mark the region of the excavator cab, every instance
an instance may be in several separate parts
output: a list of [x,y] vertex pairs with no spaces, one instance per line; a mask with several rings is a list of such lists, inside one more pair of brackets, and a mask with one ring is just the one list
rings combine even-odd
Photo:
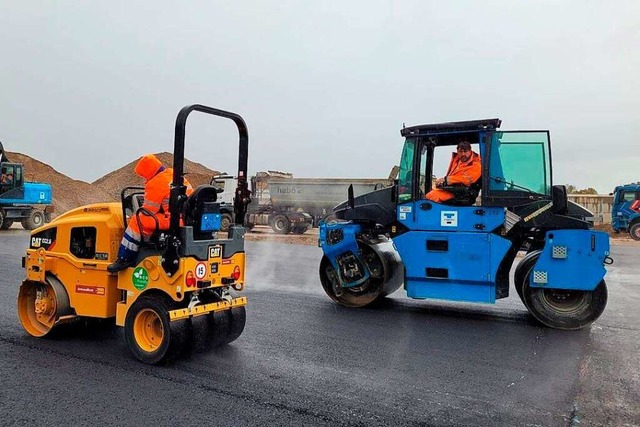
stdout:
[[[320,244],[324,252],[320,267],[320,280],[325,291],[337,303],[349,306],[363,306],[394,291],[403,285],[409,297],[419,299],[439,299],[483,303],[492,303],[509,295],[511,284],[534,317],[547,326],[562,329],[579,329],[593,322],[604,310],[607,299],[604,265],[610,262],[608,234],[593,230],[585,217],[585,209],[567,202],[566,191],[562,186],[553,186],[549,131],[501,131],[499,118],[416,126],[402,129],[401,134],[405,139],[397,184],[393,189],[352,197],[334,209],[338,223],[320,225]],[[452,200],[437,202],[424,198],[434,187],[435,152],[452,150],[462,140],[468,142],[481,159],[481,178],[466,188],[442,187],[455,195]],[[511,283],[510,271],[519,252],[524,252]]]
[[[171,360],[198,343],[198,348],[209,348],[233,342],[242,334],[245,324],[246,297],[238,295],[245,283],[244,216],[249,199],[247,186],[248,132],[244,120],[237,114],[201,105],[190,105],[182,109],[177,116],[175,130],[173,177],[169,199],[170,224],[168,229],[156,228],[151,237],[142,244],[135,265],[114,274],[107,271],[107,266],[115,260],[119,244],[129,219],[151,214],[142,209],[144,190],[140,187],[127,187],[121,191],[121,203],[103,203],[80,207],[58,216],[54,221],[34,231],[22,262],[27,275],[20,288],[18,302],[18,314],[22,325],[29,334],[38,337],[48,336],[56,327],[81,318],[114,318],[116,325],[123,327],[127,345],[135,357],[144,363],[153,364]],[[232,120],[237,126],[239,135],[238,177],[234,207],[236,220],[226,233],[219,233],[220,216],[216,211],[216,192],[212,186],[200,186],[188,197],[184,180],[184,139],[187,116],[195,111]]]

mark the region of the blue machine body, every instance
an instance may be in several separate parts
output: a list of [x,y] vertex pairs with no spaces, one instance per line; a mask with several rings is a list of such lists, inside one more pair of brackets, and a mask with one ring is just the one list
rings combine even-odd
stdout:
[[[549,131],[498,131],[500,119],[488,119],[476,121],[440,123],[403,128],[400,133],[406,137],[398,169],[398,177],[393,186],[357,196],[349,189],[346,201],[334,208],[335,217],[341,222],[321,224],[319,244],[325,254],[320,265],[320,280],[324,290],[336,302],[347,307],[362,307],[398,289],[402,279],[407,296],[416,299],[436,299],[489,304],[508,296],[513,287],[529,311],[541,323],[558,329],[575,330],[590,324],[603,312],[607,301],[605,264],[611,263],[608,233],[595,231],[585,217],[586,209],[577,209],[568,203],[566,186],[553,185]],[[439,173],[434,166],[434,159],[444,159],[450,148],[455,150],[445,179],[434,180]],[[625,193],[625,200],[632,200],[631,209],[640,208],[640,185],[633,197]],[[480,166],[472,163],[469,150],[480,155]],[[524,257],[518,258],[519,252],[527,252]]]
[[425,200],[398,205],[397,209],[398,221],[411,230],[392,239],[405,266],[405,288],[409,297],[416,298],[431,298],[464,301],[493,303],[496,299],[495,280],[498,267],[512,244],[509,240],[490,232],[504,223],[504,208],[459,207],[447,206]]
[[533,287],[542,287],[558,289],[581,290],[594,290],[606,274],[604,263],[610,252],[609,236],[604,232],[589,230],[554,230],[546,233],[546,240],[542,252],[533,269],[529,285]]
[[616,187],[614,191],[614,199],[612,207],[612,228],[616,231],[627,231],[632,223],[640,220],[640,185],[636,184],[630,184]]
[[52,199],[52,190],[50,184],[40,183],[34,183],[26,182],[23,186],[9,190],[0,196],[0,205],[23,204],[43,204],[47,205],[51,203]]

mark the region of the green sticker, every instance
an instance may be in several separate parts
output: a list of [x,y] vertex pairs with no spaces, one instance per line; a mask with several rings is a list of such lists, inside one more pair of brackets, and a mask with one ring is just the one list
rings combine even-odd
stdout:
[[137,267],[134,271],[132,275],[132,279],[133,285],[136,289],[141,290],[145,289],[149,281],[149,276],[147,270],[143,267]]

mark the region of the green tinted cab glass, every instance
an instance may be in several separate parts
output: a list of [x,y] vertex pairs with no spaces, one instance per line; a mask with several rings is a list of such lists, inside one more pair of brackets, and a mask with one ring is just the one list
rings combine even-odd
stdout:
[[403,149],[400,164],[398,179],[398,201],[403,202],[411,200],[413,191],[413,183],[412,179],[413,173],[413,162],[416,143],[415,139],[406,139]]
[[550,196],[552,183],[551,178],[549,143],[548,132],[526,131],[522,132],[494,132],[491,150],[489,187],[492,192],[508,191],[531,192]]

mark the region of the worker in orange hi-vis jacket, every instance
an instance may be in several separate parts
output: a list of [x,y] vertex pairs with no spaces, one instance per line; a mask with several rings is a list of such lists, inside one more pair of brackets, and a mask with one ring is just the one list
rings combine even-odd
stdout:
[[475,182],[481,177],[481,159],[479,154],[472,151],[470,143],[466,141],[460,141],[457,146],[457,152],[452,153],[452,156],[447,173],[445,177],[436,179],[436,188],[427,193],[425,197],[427,199],[439,203],[445,202],[454,198],[454,194],[448,191],[438,188],[444,185],[462,184],[468,187]]
[[[144,200],[142,207],[154,215],[153,217],[145,214],[131,216],[125,231],[118,252],[117,260],[108,266],[107,270],[113,273],[129,267],[133,265],[137,257],[142,239],[150,236],[156,228],[156,218],[158,222],[158,229],[165,230],[169,228],[170,220],[169,204],[170,190],[173,177],[173,169],[164,167],[154,154],[149,154],[142,157],[135,166],[135,173],[145,179]],[[194,191],[191,185],[185,178],[184,183],[187,188],[186,192],[188,196]],[[139,226],[138,218],[142,227]]]

